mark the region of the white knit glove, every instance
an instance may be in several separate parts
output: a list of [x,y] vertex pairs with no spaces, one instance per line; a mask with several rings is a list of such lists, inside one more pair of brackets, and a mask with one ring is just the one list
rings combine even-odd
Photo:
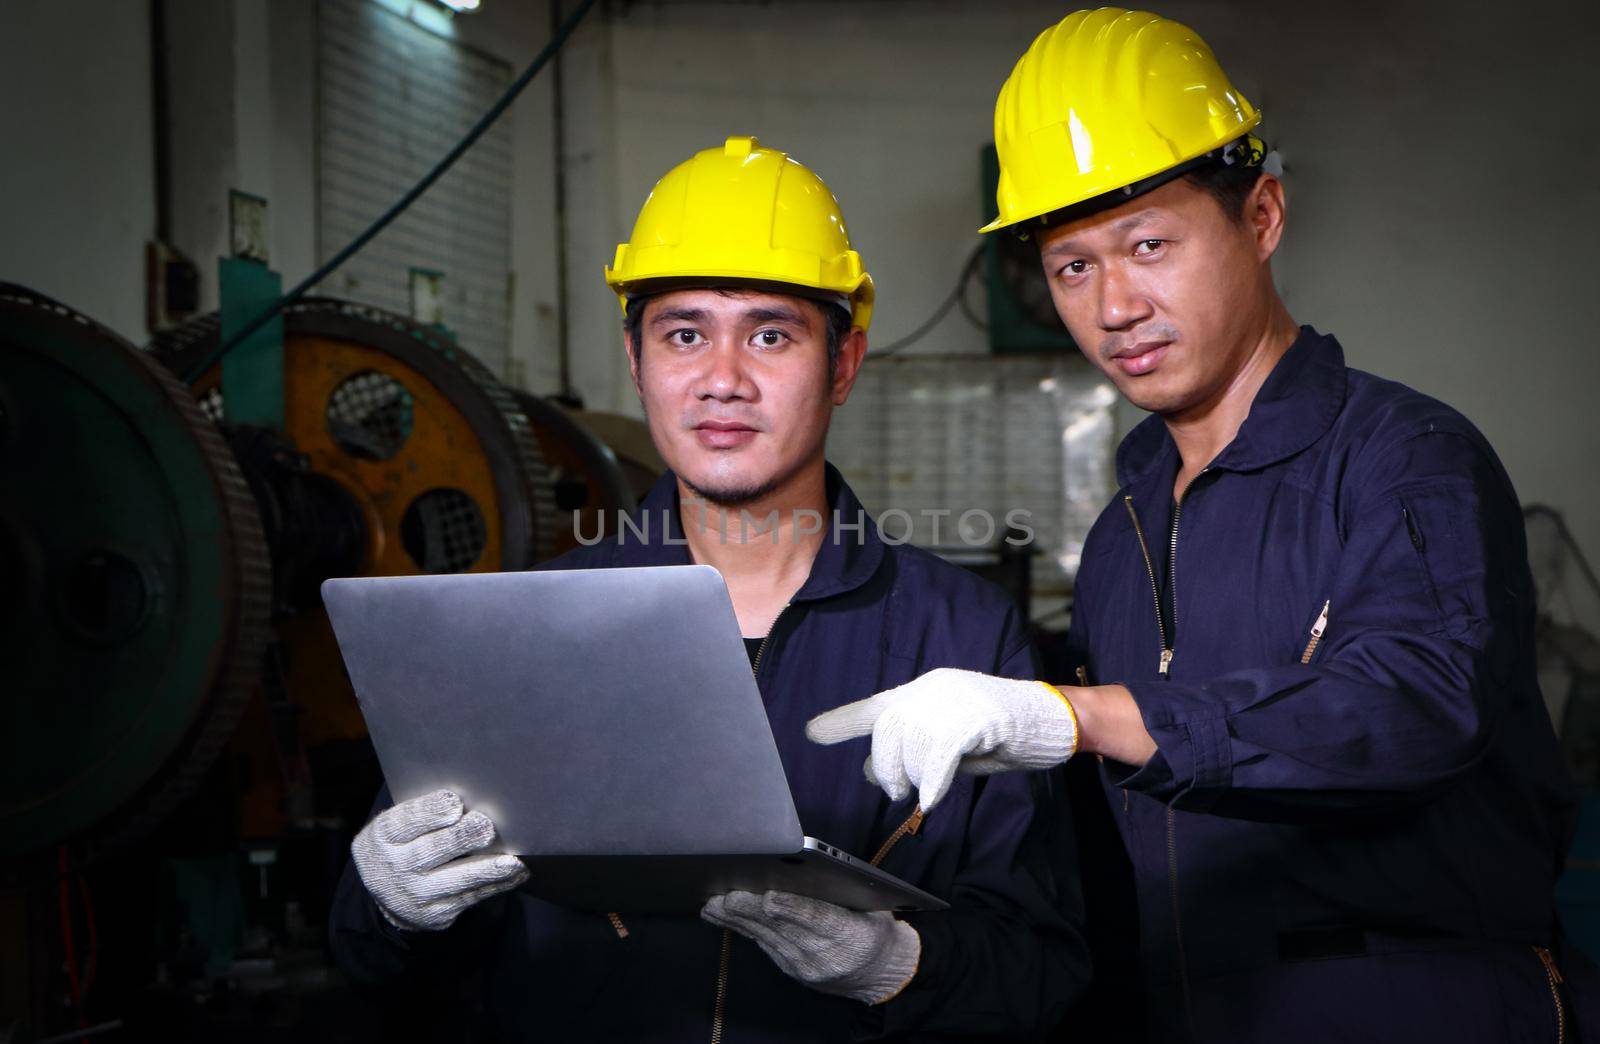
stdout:
[[465,812],[460,797],[441,789],[389,808],[370,821],[351,843],[352,858],[359,876],[387,920],[402,929],[441,930],[450,926],[460,913],[477,902],[520,885],[529,875],[526,867],[515,855],[491,854],[468,856],[490,845],[495,837],[495,826],[483,812]]
[[883,1003],[896,995],[913,979],[921,954],[921,939],[915,929],[886,912],[857,912],[816,899],[778,891],[763,894],[735,891],[708,900],[700,916],[711,924],[736,931],[755,942],[785,974],[821,992],[848,997],[869,1004]]
[[981,774],[1017,769],[1040,769],[1061,763],[1077,752],[1078,730],[1076,715],[1065,696],[1044,683],[1001,678],[954,668],[939,668],[903,685],[819,715],[809,722],[805,733],[815,742],[829,744],[872,734],[872,752],[865,765],[867,778],[879,784],[895,801],[905,798],[914,786],[919,792],[919,806],[926,813],[946,794],[957,770]]

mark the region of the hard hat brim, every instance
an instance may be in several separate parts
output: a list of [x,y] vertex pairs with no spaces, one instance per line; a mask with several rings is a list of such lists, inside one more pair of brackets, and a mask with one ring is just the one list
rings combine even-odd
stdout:
[[803,298],[825,304],[837,304],[851,312],[853,326],[866,330],[869,323],[875,295],[871,277],[864,272],[852,289],[848,290],[739,275],[722,275],[708,274],[651,277],[610,284],[625,311],[629,299],[652,296],[683,289],[725,289],[748,290]]
[[1243,143],[1255,143],[1249,146],[1264,156],[1265,150],[1251,132],[1261,123],[1261,115],[1258,111],[1240,127],[1240,132],[1226,141],[1136,179],[1126,185],[1113,187],[1075,199],[1070,197],[1057,204],[1021,214],[998,217],[978,230],[980,235],[1024,225],[1030,228],[1052,227],[1116,206],[1154,190],[1169,182],[1214,162],[1225,162],[1229,152]]

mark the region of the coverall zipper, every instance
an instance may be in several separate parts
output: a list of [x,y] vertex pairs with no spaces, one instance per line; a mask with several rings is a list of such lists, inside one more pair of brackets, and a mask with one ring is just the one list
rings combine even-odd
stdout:
[[[723,931],[714,998],[713,1018],[710,1040],[712,1044],[720,1044],[724,1031],[724,1023],[731,957],[732,937],[731,928]],[[759,679],[759,671],[764,655],[779,622],[793,603],[786,603],[775,617],[757,649],[751,668],[753,676]]]
[[775,616],[768,630],[768,634],[763,638],[752,663],[752,674],[758,678],[760,668],[764,655],[772,636],[775,632],[779,622],[790,607],[792,603],[786,603]]
[[[1174,504],[1173,517],[1169,536],[1170,542],[1169,578],[1170,600],[1169,613],[1175,631],[1177,606],[1176,567],[1179,525],[1183,506],[1187,499],[1190,491],[1198,480],[1209,472],[1209,467],[1201,469],[1186,485]],[[1167,666],[1170,670],[1173,649],[1168,649]]]
[[724,928],[722,935],[719,963],[716,985],[714,1010],[710,1040],[710,1044],[720,1044],[724,1031],[724,1017],[731,955],[732,937],[731,930]]
[[1147,543],[1133,504],[1132,497],[1125,495],[1124,502],[1133,524],[1150,582],[1155,607],[1161,647],[1159,670],[1161,676],[1166,677],[1169,666],[1173,656],[1173,651],[1168,642],[1165,620],[1161,605],[1159,589]]
[[1557,1024],[1557,1044],[1565,1044],[1565,1017],[1564,1006],[1557,985],[1565,982],[1554,961],[1553,956],[1548,948],[1536,945],[1532,948],[1543,965],[1555,1009]]
[[904,837],[916,834],[923,822],[924,814],[919,806],[911,814],[885,841],[869,861],[870,865],[876,867]]
[[1326,601],[1318,617],[1312,628],[1309,641],[1303,653],[1300,661],[1302,665],[1309,664],[1325,633],[1328,622],[1331,601]]
[[[1166,812],[1166,834],[1170,901],[1173,918],[1176,956],[1187,1024],[1193,1034],[1192,1004],[1182,922],[1176,842],[1175,810],[1169,806]],[[1164,680],[1168,677],[1175,650],[1170,643],[1160,598],[1160,586],[1155,574],[1146,539],[1130,496],[1125,495],[1124,502],[1134,527],[1152,589],[1162,648],[1159,671]],[[1176,624],[1176,565],[1178,533],[1183,502],[1196,481],[1210,469],[1202,469],[1184,488],[1174,505],[1172,526],[1170,534],[1169,585],[1171,597],[1171,617]]]
[[[727,973],[728,947],[727,930],[725,930],[722,964],[719,972],[716,999],[716,1015],[713,1025],[713,1041],[719,1040],[721,1032],[721,1012],[725,994]],[[758,676],[759,667],[769,641],[778,621],[790,606],[787,602],[775,617],[767,635],[763,639],[752,664],[752,674]],[[620,939],[628,939],[629,931],[617,912],[608,912],[606,916]]]
[[[1169,804],[1166,814],[1169,877],[1179,971],[1187,1023],[1192,1038],[1194,1032],[1191,993],[1182,925],[1176,838],[1175,810]],[[1177,595],[1176,568],[1179,528],[1183,506],[1196,482],[1209,471],[1209,466],[1200,470],[1186,485],[1174,504],[1169,543],[1169,616],[1175,632],[1177,620]],[[1175,649],[1168,647],[1164,674],[1168,674]],[[1175,647],[1175,634],[1171,639]]]

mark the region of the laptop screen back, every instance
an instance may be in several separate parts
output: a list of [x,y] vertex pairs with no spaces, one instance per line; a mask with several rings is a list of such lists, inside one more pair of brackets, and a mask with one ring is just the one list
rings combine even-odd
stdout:
[[803,836],[725,585],[710,566],[694,566],[329,580],[322,586],[325,602],[392,795],[399,802],[445,786],[494,819],[506,850],[522,855],[651,855],[794,852]]

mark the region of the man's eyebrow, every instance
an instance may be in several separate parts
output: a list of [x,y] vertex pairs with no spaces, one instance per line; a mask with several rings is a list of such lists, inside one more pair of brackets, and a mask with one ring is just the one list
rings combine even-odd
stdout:
[[[747,323],[779,322],[807,329],[807,318],[799,309],[778,305],[763,305],[747,309],[740,317]],[[677,322],[702,323],[709,321],[710,314],[706,309],[691,307],[665,308],[650,317],[648,325],[653,328]]]
[[[1161,216],[1161,212],[1155,208],[1147,208],[1116,221],[1109,227],[1112,233],[1120,236],[1138,228]],[[1058,241],[1045,248],[1042,254],[1046,257],[1052,257],[1064,253],[1074,253],[1081,249],[1075,240],[1069,237]]]
[[797,309],[779,306],[762,306],[747,310],[743,316],[745,320],[758,323],[771,322],[780,322],[804,328],[808,326],[805,315]]
[[648,321],[651,327],[673,322],[687,322],[696,323],[703,322],[707,317],[707,313],[704,309],[692,308],[668,308],[658,312]]

